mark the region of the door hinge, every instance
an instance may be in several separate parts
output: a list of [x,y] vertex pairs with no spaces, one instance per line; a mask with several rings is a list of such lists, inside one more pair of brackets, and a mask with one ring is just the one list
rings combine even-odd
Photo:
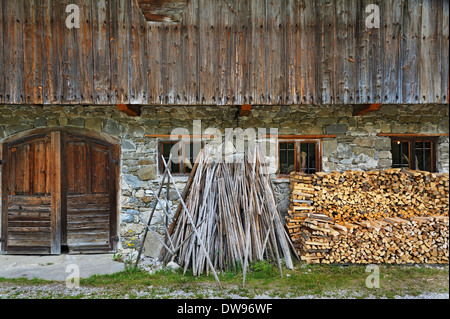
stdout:
[[0,161],[0,165],[5,164],[6,164],[7,160],[5,159],[1,159]]
[[120,161],[116,159],[113,159],[113,163],[116,165],[119,165],[120,163]]
[[0,238],[0,242],[6,242],[6,237],[5,236],[1,236]]
[[117,236],[112,236],[111,239],[113,241],[119,241],[119,237]]

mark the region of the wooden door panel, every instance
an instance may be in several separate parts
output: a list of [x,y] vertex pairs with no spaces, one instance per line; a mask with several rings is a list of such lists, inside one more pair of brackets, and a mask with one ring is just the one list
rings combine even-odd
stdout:
[[29,194],[30,190],[30,161],[31,145],[29,143],[21,145],[13,146],[8,148],[8,156],[9,170],[8,175],[10,176],[9,185],[9,194],[20,195]]
[[33,172],[34,176],[33,189],[34,194],[42,195],[46,195],[51,193],[51,176],[50,172],[51,170],[50,165],[52,164],[51,157],[51,141],[39,141],[34,144],[34,152],[32,162],[34,167]]
[[111,240],[113,233],[112,227],[115,205],[110,182],[112,177],[111,172],[112,146],[90,139],[86,139],[68,134],[66,138],[65,157],[67,190],[66,195],[66,242],[70,252],[84,252],[113,250],[113,244]]
[[91,194],[109,194],[109,187],[110,171],[109,162],[110,150],[106,148],[92,147],[91,150],[91,163],[92,167],[91,178]]
[[50,254],[52,237],[51,200],[51,196],[9,196],[8,205],[8,221],[7,240],[9,253],[41,253]]
[[68,195],[67,200],[67,244],[71,251],[102,250],[108,250],[110,247],[110,199],[108,194],[104,195],[98,195],[87,194],[83,195]]
[[2,229],[6,239],[7,253],[33,254],[37,253],[44,254],[50,254],[54,249],[53,245],[52,228],[53,222],[51,188],[51,164],[49,160],[51,151],[51,137],[46,135],[7,145],[5,149],[7,156],[7,161],[3,171],[4,176],[3,203],[4,207]]
[[69,140],[66,145],[66,162],[67,190],[68,194],[84,194],[88,192],[89,176],[88,166],[86,165],[87,161],[88,145],[81,141],[75,141]]

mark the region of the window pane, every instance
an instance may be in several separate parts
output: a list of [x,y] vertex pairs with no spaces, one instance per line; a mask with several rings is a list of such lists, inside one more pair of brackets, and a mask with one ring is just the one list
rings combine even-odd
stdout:
[[401,161],[402,167],[410,168],[409,149],[409,142],[401,142]]
[[[423,158],[424,153],[422,148],[417,148],[416,146],[415,153],[415,157],[416,165],[415,169],[418,170],[423,170],[424,165]],[[417,147],[417,144],[416,145]]]
[[293,171],[295,170],[295,143],[288,143],[282,142],[284,143],[279,143],[279,170],[280,174],[288,174]]
[[401,159],[400,144],[396,142],[393,142],[391,147],[392,159],[393,163],[393,167],[399,167],[401,163]]
[[316,143],[301,143],[300,150],[301,148],[301,171],[305,173],[311,174],[316,172]]
[[392,155],[393,167],[396,168],[409,168],[409,142],[393,141],[391,151]]
[[[168,142],[162,144],[162,154],[164,158],[164,159],[167,163],[170,157],[172,148],[176,147],[172,150],[175,152],[176,150],[175,148],[179,148],[176,142]],[[172,156],[171,172],[174,173],[180,173],[180,166],[178,163],[179,159]],[[164,164],[162,163],[161,167],[162,172],[166,171],[165,170]]]
[[185,150],[185,154],[184,163],[185,173],[191,173],[192,171],[193,166],[201,149],[201,143],[197,142],[195,143],[190,143],[186,145]]
[[295,171],[295,143],[288,143],[288,161],[287,172],[288,174],[293,171]]
[[417,147],[418,144],[416,143],[415,155],[416,157],[416,169],[421,170],[427,171],[431,171],[432,169],[432,164],[431,145],[427,142],[419,143],[420,147]]
[[280,174],[286,174],[287,172],[287,153],[286,151],[287,147],[287,143],[280,143],[279,156],[279,170]]

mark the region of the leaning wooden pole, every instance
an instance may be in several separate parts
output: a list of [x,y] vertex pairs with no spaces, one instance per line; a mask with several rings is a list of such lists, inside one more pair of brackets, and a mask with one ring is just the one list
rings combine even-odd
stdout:
[[[144,243],[146,239],[153,216],[157,206],[156,204],[153,208],[148,221],[146,225],[147,227],[145,228],[143,238],[141,244],[135,264],[135,268],[137,268],[142,252],[144,245]],[[167,174],[167,168],[165,172],[164,172],[161,185],[165,184],[164,183],[165,178],[166,180]],[[162,186],[160,186],[160,187],[156,196],[158,198],[160,195],[162,191]],[[171,161],[171,155],[168,162],[170,163]]]
[[167,172],[174,186],[174,188],[178,195],[180,199],[180,202],[191,224],[191,226],[197,238],[200,245],[201,249],[205,255],[206,258],[209,266],[211,269],[220,289],[221,289],[221,286],[220,281],[215,270],[214,266],[211,261],[207,250],[202,240],[201,241],[201,236],[198,231],[194,221],[188,210],[184,201],[169,170],[164,158],[163,157],[163,162]]

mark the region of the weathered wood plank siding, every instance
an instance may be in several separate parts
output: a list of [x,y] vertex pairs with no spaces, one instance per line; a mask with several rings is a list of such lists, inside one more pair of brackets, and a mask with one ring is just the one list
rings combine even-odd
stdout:
[[[444,103],[448,101],[449,63],[449,0],[363,0],[314,1],[302,0],[190,0],[179,22],[147,22],[136,0],[21,0],[14,1],[0,0],[0,104],[87,104],[234,105],[248,104],[259,105],[393,103]],[[67,29],[65,22],[69,14],[65,9],[71,3],[80,7],[80,29]],[[380,28],[368,28],[365,21],[371,13],[365,11],[369,4],[379,5]],[[174,19],[178,20],[178,13],[172,13]]]

